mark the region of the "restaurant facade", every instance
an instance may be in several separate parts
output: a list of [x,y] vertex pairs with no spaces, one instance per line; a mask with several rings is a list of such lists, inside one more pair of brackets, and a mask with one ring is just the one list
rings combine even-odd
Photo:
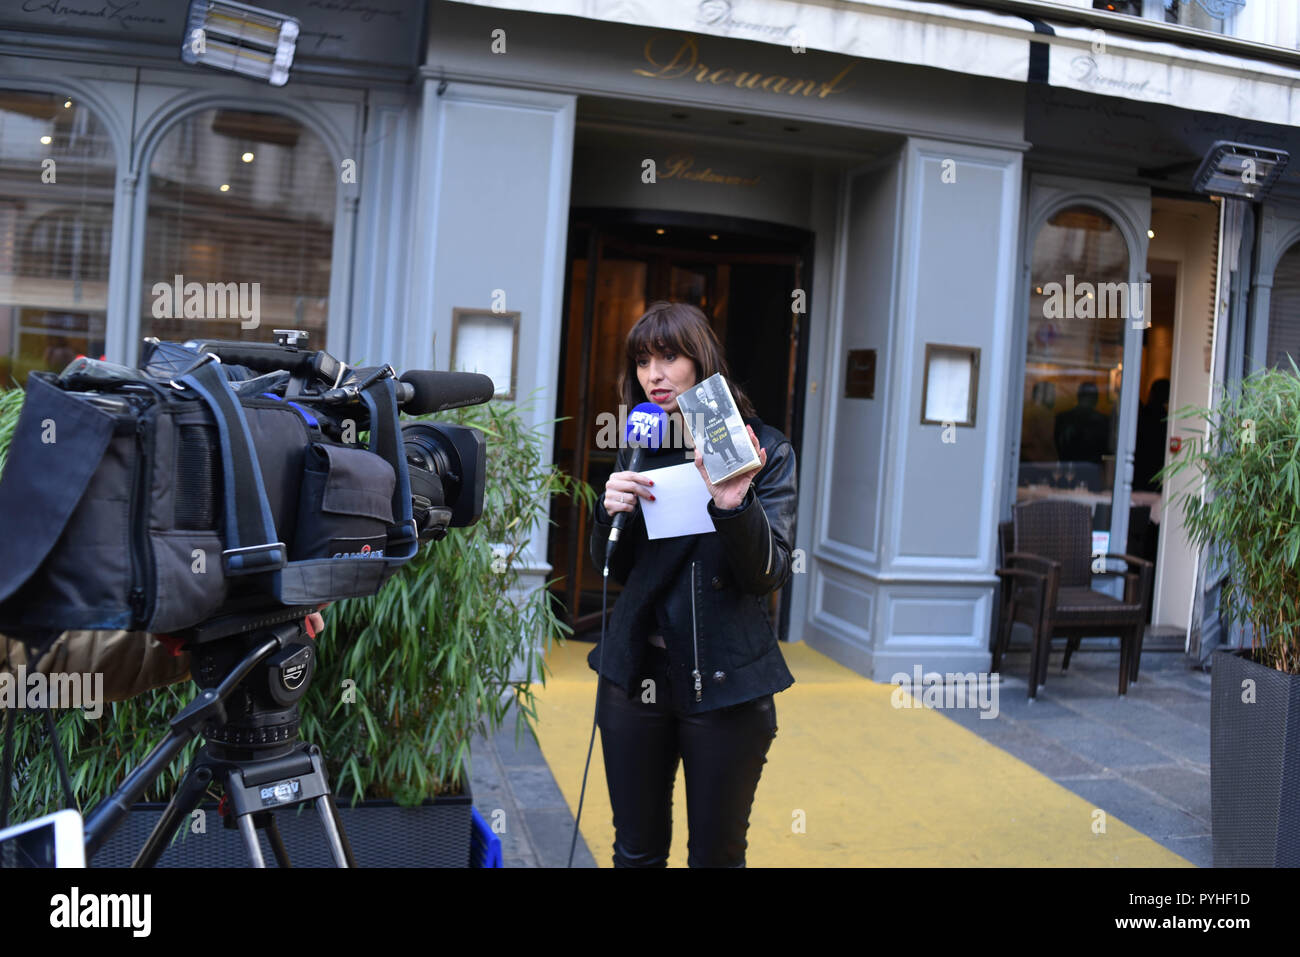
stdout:
[[[184,5],[142,0],[125,16],[115,4],[3,4],[0,19],[0,200],[5,240],[0,276],[1,373],[13,381],[85,353],[133,363],[141,337],[271,339],[273,328],[307,329],[310,343],[356,363],[484,370],[545,434],[555,464],[601,488],[614,459],[600,425],[619,412],[614,389],[625,332],[653,299],[686,299],[706,310],[761,418],[792,437],[800,469],[795,574],[773,607],[783,632],[880,681],[902,671],[987,671],[998,584],[998,527],[1017,502],[1064,497],[1092,507],[1097,549],[1147,554],[1157,563],[1152,625],[1185,635],[1189,652],[1202,656],[1217,640],[1216,575],[1186,543],[1178,511],[1150,476],[1191,428],[1152,411],[1211,401],[1215,386],[1300,349],[1300,178],[1290,168],[1261,202],[1229,200],[1197,192],[1193,178],[1212,143],[1228,141],[1292,151],[1291,97],[1300,69],[1286,58],[1206,51],[1086,23],[932,4],[747,2],[616,4],[293,0],[274,7],[303,25],[291,78],[284,88],[180,62]],[[550,579],[580,625],[598,611],[599,579],[584,555],[588,517],[557,502],[554,525],[537,528],[525,565],[532,580]],[[239,310],[184,309],[188,282],[249,290]]]

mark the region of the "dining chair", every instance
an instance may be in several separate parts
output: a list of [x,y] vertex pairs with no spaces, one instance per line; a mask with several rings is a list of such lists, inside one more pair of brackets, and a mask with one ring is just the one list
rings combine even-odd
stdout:
[[[1147,610],[1151,597],[1153,563],[1125,553],[1091,554],[1092,518],[1089,506],[1066,501],[1046,500],[1015,505],[1009,531],[999,535],[1008,541],[998,575],[1003,582],[1004,612],[994,656],[995,670],[1000,664],[1014,621],[1029,623],[1033,631],[1028,696],[1035,699],[1038,686],[1045,683],[1052,639],[1065,638],[1067,642],[1062,670],[1067,669],[1070,657],[1082,638],[1119,636],[1121,646],[1118,693],[1125,696],[1130,681],[1136,681]],[[1090,587],[1098,559],[1124,561],[1124,598],[1116,598]],[[1097,574],[1112,574],[1102,562]]]

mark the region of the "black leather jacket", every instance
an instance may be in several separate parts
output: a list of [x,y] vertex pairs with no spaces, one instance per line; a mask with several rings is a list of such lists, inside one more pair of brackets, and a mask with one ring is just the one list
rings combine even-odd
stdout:
[[[642,691],[642,659],[649,634],[662,633],[669,655],[674,707],[681,713],[704,712],[741,703],[788,688],[795,682],[782,657],[776,633],[766,611],[766,596],[786,583],[790,575],[797,495],[795,455],[788,438],[759,420],[747,418],[768,458],[738,509],[720,510],[707,503],[716,532],[649,541],[640,507],[633,514],[621,536],[608,573],[624,587],[615,604],[601,653],[600,642],[588,656],[589,666],[632,694]],[[602,570],[612,518],[603,508],[603,498],[597,502],[589,550],[598,571]],[[688,462],[681,447],[648,453],[641,472]],[[631,452],[625,448],[618,453],[615,471],[624,471]]]

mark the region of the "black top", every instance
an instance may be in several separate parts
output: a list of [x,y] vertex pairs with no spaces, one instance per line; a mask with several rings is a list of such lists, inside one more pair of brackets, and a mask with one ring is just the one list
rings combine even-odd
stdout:
[[[739,507],[724,511],[707,504],[715,532],[650,541],[640,507],[633,513],[618,542],[608,574],[624,587],[614,606],[606,636],[588,655],[589,665],[632,695],[640,692],[646,637],[657,631],[663,634],[670,662],[674,704],[680,713],[695,713],[730,706],[783,690],[795,682],[782,657],[764,596],[784,586],[791,573],[797,498],[795,456],[788,438],[755,418],[748,419],[768,457]],[[604,510],[602,498],[596,505],[590,547],[597,570],[602,570],[612,517]],[[647,452],[641,472],[693,461],[693,451],[676,448]],[[626,470],[631,450],[621,449],[614,471]]]

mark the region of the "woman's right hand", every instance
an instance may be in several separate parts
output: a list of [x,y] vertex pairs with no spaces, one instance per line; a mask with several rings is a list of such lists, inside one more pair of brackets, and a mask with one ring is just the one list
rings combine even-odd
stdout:
[[631,512],[635,510],[637,496],[651,500],[656,500],[650,489],[654,484],[653,480],[642,473],[626,471],[612,473],[606,484],[603,500],[605,511],[613,516],[620,512]]

